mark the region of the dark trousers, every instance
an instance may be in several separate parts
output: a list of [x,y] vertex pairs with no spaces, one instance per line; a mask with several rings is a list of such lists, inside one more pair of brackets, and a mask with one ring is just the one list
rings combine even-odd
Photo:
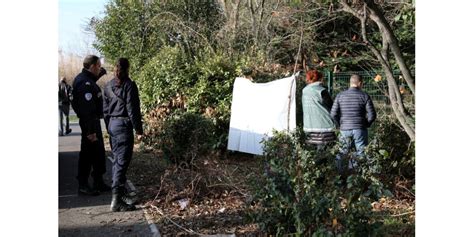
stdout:
[[112,193],[119,193],[125,191],[126,178],[126,174],[132,157],[134,141],[133,132],[133,127],[131,122],[129,119],[115,118],[111,118],[109,124],[109,130],[112,152],[113,152],[114,160],[112,171],[113,172],[112,177],[113,181],[112,186]]
[[[102,181],[102,176],[106,171],[105,151],[103,138],[99,118],[94,123],[95,130],[98,141],[92,142],[88,139],[86,134],[82,133],[81,138],[81,149],[79,154],[78,175],[79,184],[84,185],[88,184],[88,180],[90,173],[95,181]],[[85,131],[85,126],[81,120],[78,120],[82,131]],[[90,172],[92,167],[92,173]]]
[[[69,109],[70,105],[68,104],[60,104],[59,107],[59,134],[61,135],[65,135],[66,133],[66,131],[68,131],[70,127],[69,124]],[[65,130],[64,127],[64,118],[65,120]]]

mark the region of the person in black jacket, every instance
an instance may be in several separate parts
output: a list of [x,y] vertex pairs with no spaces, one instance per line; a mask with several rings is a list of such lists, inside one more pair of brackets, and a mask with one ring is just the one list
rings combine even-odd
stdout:
[[[62,77],[59,84],[58,89],[59,115],[59,136],[63,136],[68,134],[72,132],[70,128],[69,119],[70,99],[72,90],[71,86],[67,84],[66,79],[65,77]],[[65,124],[64,122],[65,119]]]
[[137,135],[137,139],[141,140],[143,132],[141,117],[138,89],[134,81],[129,78],[129,61],[125,58],[119,58],[116,63],[115,68],[115,78],[108,82],[104,90],[104,118],[110,138],[111,146],[114,158],[113,169],[113,175],[111,211],[128,211],[135,210],[134,202],[133,198],[127,195],[125,186],[126,182],[126,173],[132,157],[134,141],[133,128]]
[[[100,192],[111,191],[110,187],[104,183],[102,175],[106,172],[105,157],[105,151],[101,128],[100,119],[103,115],[102,106],[102,95],[100,87],[95,83],[99,78],[107,72],[101,67],[101,63],[98,57],[94,55],[89,55],[84,59],[82,72],[77,75],[73,83],[73,93],[72,106],[78,117],[81,130],[81,149],[79,155],[78,168],[79,194],[90,195],[99,195]],[[94,181],[92,189],[89,185],[89,175],[91,175]]]
[[[369,95],[361,90],[363,84],[362,79],[359,75],[353,74],[350,79],[350,87],[349,89],[338,94],[333,104],[331,111],[331,116],[337,124],[340,124],[340,135],[339,139],[341,143],[341,148],[339,153],[336,157],[336,160],[339,172],[343,172],[342,163],[343,158],[347,156],[352,145],[354,143],[357,153],[357,157],[360,158],[364,155],[364,150],[368,143],[368,129],[375,120],[376,118],[376,114],[373,103]],[[357,167],[357,163],[355,159],[350,159],[348,168],[351,169]]]

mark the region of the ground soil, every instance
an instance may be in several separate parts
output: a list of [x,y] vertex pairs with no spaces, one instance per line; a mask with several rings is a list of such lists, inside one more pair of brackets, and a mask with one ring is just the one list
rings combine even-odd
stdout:
[[261,175],[262,163],[260,158],[240,153],[235,153],[224,158],[218,158],[214,156],[196,161],[194,166],[190,168],[178,168],[164,159],[157,153],[136,152],[128,172],[130,180],[132,180],[138,191],[140,198],[140,204],[144,206],[163,235],[176,236],[193,236],[197,234],[232,234],[250,236],[260,235],[257,224],[252,222],[250,215],[257,211],[251,196],[251,185],[255,178]]

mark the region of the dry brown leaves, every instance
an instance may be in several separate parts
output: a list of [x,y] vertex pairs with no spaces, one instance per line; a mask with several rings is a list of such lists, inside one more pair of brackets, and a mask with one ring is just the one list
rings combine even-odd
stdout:
[[375,213],[380,213],[381,216],[402,217],[413,223],[414,223],[415,219],[415,201],[384,198],[382,198],[378,201],[372,203],[372,208]]
[[258,207],[251,205],[251,197],[248,191],[251,180],[260,173],[261,162],[252,157],[230,157],[224,160],[214,157],[210,157],[196,161],[196,165],[191,169],[179,169],[171,165],[167,165],[162,159],[154,158],[152,154],[140,154],[135,156],[130,169],[130,177],[139,190],[142,204],[158,226],[162,234],[172,236],[192,236],[198,234],[217,234],[258,235],[257,225],[248,221],[245,214],[254,210]]

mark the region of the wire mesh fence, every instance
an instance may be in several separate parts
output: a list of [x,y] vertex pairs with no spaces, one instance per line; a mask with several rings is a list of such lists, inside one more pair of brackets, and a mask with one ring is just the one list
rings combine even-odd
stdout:
[[[339,93],[349,88],[351,75],[356,74],[361,76],[363,80],[363,85],[362,89],[370,96],[378,112],[391,113],[390,100],[389,100],[387,80],[384,78],[384,74],[375,72],[361,71],[351,72],[326,73],[328,84],[328,88],[333,98]],[[400,87],[400,91],[405,98],[404,99],[409,104],[413,98],[409,95],[407,87],[404,82],[400,72],[395,72],[394,75],[399,80]]]

